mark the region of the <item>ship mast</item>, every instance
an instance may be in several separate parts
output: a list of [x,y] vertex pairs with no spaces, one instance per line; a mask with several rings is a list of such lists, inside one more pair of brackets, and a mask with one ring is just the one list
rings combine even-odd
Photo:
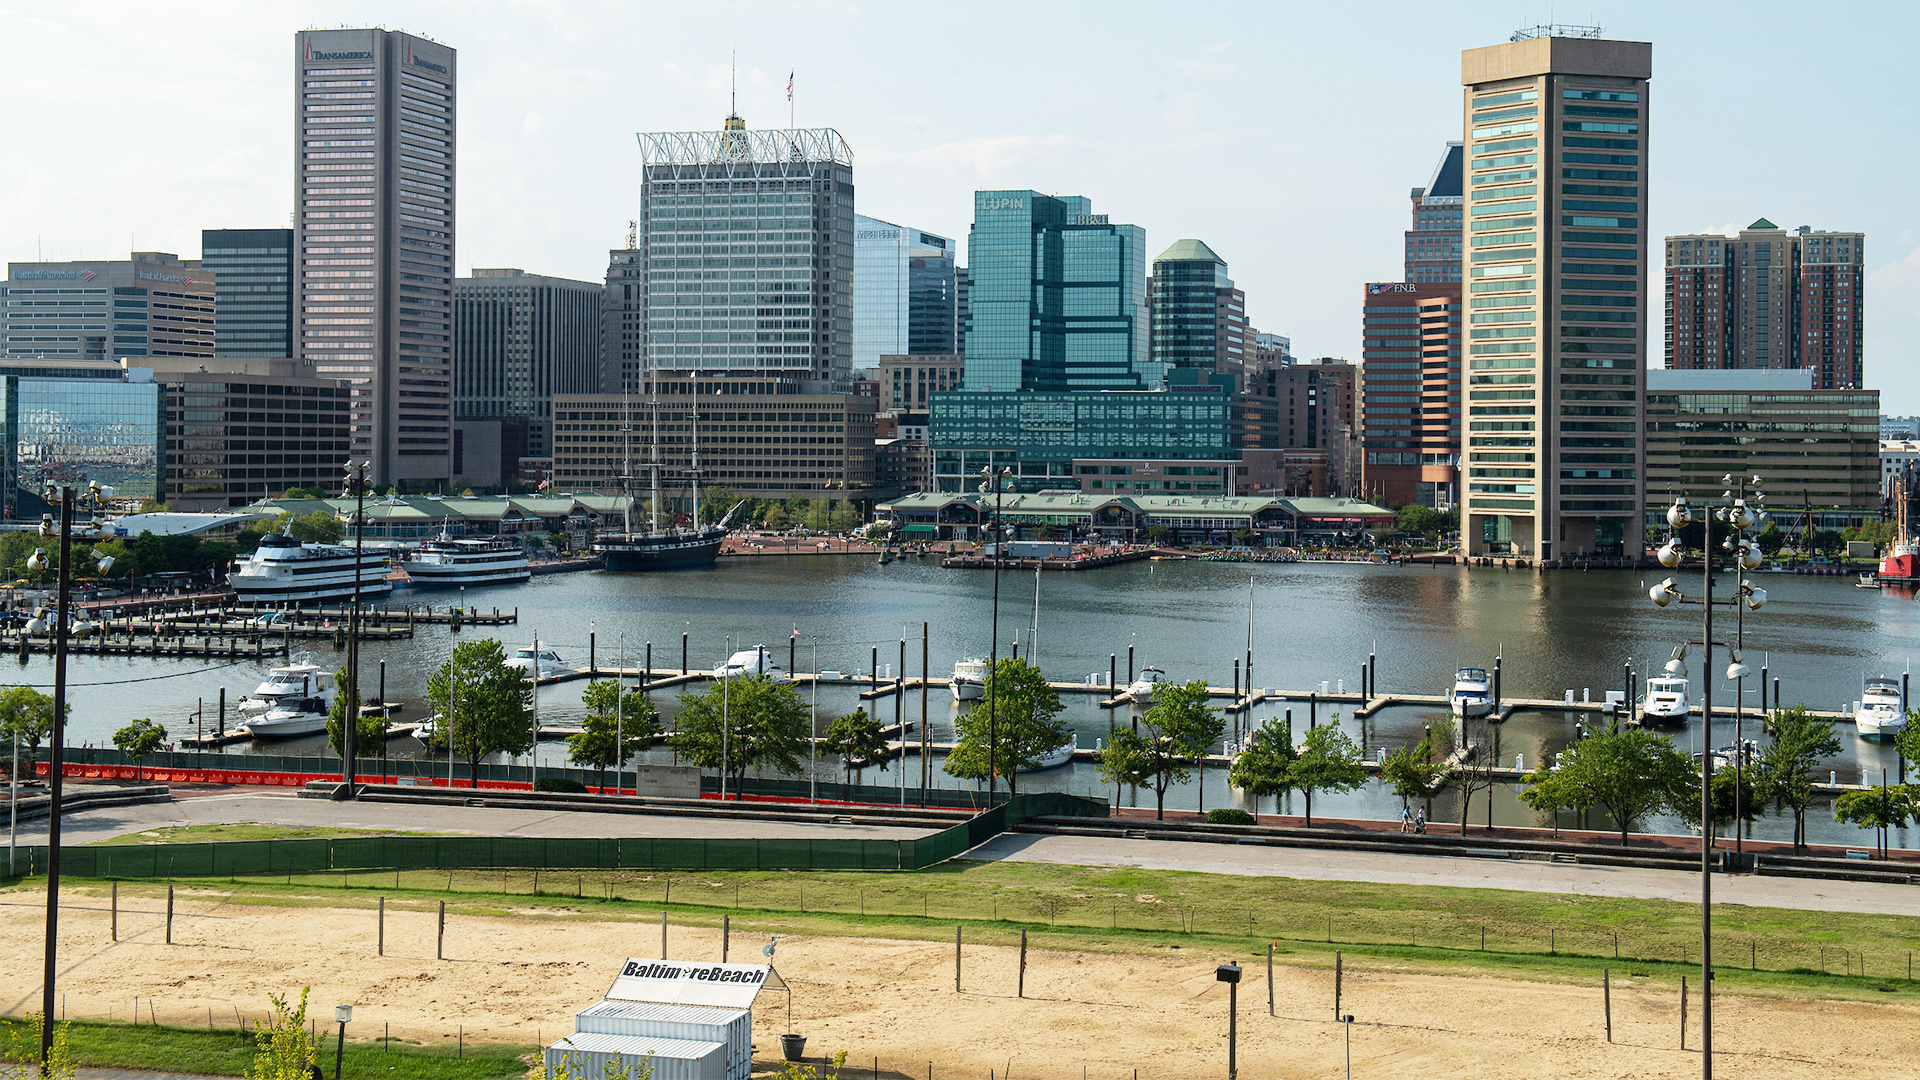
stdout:
[[700,530],[699,514],[700,508],[699,478],[700,474],[699,455],[698,413],[698,373],[695,371],[690,406],[692,442],[691,475],[692,511],[692,529],[697,535]]
[[659,426],[659,413],[657,373],[652,373],[649,381],[652,403],[652,438],[650,454],[651,460],[651,532],[657,534],[661,532],[660,509],[662,497],[660,481]]
[[630,383],[623,379],[623,392],[622,396],[623,420],[622,428],[624,461],[621,482],[621,489],[623,497],[623,528],[626,535],[631,536],[632,531],[631,514],[631,488],[632,484],[631,469],[631,442]]

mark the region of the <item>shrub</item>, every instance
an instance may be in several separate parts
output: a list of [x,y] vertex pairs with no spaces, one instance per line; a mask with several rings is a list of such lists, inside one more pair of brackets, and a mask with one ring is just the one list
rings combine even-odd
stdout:
[[585,794],[589,792],[585,784],[573,779],[564,777],[545,776],[536,780],[534,790],[540,792],[546,792],[576,794]]
[[1208,811],[1206,819],[1209,824],[1241,825],[1251,825],[1256,824],[1256,820],[1249,812],[1236,808],[1222,808]]

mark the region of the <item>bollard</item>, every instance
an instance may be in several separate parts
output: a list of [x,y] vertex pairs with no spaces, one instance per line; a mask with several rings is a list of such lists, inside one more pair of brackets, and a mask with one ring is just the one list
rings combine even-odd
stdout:
[[1681,978],[1680,1038],[1680,1049],[1684,1051],[1686,1047],[1686,1025],[1687,1018],[1686,1014],[1688,993],[1687,978],[1684,974]]
[[1275,994],[1273,978],[1273,956],[1274,944],[1270,941],[1267,947],[1267,978],[1269,1002],[1269,1016],[1275,1016]]
[[688,673],[688,633],[683,632],[682,639],[682,660],[681,671],[682,677]]
[[640,674],[639,681],[642,688],[646,688],[651,677],[652,665],[652,644],[649,640],[646,644],[645,659],[645,670]]
[[668,957],[668,948],[667,937],[668,927],[667,912],[663,910],[660,917],[661,941],[661,958],[664,962]]
[[588,675],[590,679],[597,675],[596,631],[589,631],[589,654]]
[[444,960],[445,904],[444,900],[439,902],[438,926],[436,944],[436,959]]

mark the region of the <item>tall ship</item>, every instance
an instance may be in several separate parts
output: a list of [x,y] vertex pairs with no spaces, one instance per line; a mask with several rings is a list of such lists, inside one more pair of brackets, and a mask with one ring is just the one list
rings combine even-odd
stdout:
[[518,543],[508,540],[454,539],[443,529],[442,534],[406,557],[401,565],[413,585],[420,588],[440,588],[527,582],[531,576],[530,562],[524,548]]
[[1920,576],[1920,544],[1916,540],[1913,517],[1914,503],[1916,495],[1913,463],[1905,463],[1892,480],[1892,508],[1895,525],[1895,538],[1879,565],[1878,582],[1911,582]]
[[353,546],[304,542],[287,534],[289,530],[264,536],[254,552],[233,561],[229,579],[237,601],[248,604],[310,604],[351,599],[355,592],[356,558],[358,565],[359,593],[363,601],[389,595],[393,586],[387,578],[389,556],[382,550],[369,550],[357,556]]
[[728,531],[728,524],[741,503],[736,503],[717,524],[700,526],[698,408],[692,410],[692,466],[689,476],[692,499],[690,521],[667,528],[661,524],[662,503],[657,389],[655,395],[650,469],[651,475],[650,525],[643,531],[634,529],[630,414],[622,425],[627,463],[621,481],[623,527],[620,532],[599,534],[590,549],[602,558],[606,571],[627,572],[710,566],[715,562]]

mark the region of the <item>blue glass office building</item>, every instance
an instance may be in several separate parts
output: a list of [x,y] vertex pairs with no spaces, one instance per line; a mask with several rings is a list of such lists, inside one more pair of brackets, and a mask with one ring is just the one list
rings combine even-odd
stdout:
[[44,508],[38,497],[47,482],[83,486],[91,479],[116,488],[116,498],[156,499],[163,459],[161,424],[161,388],[149,368],[124,369],[116,363],[51,360],[9,364],[0,368],[0,498],[6,517],[35,517]]
[[1142,390],[1158,388],[1163,380],[1150,362],[1144,228],[1109,222],[1107,215],[1092,213],[1090,200],[1082,197],[1053,197],[1026,190],[976,191],[973,223],[968,242],[969,287],[965,387],[977,391],[1045,390],[1052,391]]
[[858,369],[876,369],[884,355],[952,355],[960,352],[959,293],[955,260],[958,244],[936,234],[856,214],[853,291],[853,366]]
[[1188,389],[1141,392],[964,391],[932,395],[929,441],[934,460],[935,490],[970,491],[983,467],[1011,469],[1013,489],[1028,492],[1078,486],[1071,469],[1074,460],[1148,457],[1158,460],[1222,460],[1233,456],[1230,428],[1232,396],[1216,388],[1196,386]]

